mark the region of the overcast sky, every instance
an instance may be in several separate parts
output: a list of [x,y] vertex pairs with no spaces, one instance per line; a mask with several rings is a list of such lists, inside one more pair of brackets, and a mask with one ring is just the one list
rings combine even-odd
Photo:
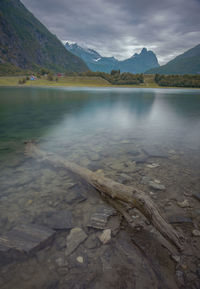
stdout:
[[121,60],[132,56],[135,52],[139,52],[144,47],[155,52],[161,65],[173,58],[177,55],[200,43],[200,0],[20,0],[47,28],[61,40],[68,40],[94,49],[104,56],[114,56]]

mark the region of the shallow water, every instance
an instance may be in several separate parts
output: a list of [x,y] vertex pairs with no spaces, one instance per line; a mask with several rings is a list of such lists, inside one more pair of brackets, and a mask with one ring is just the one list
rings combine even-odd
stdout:
[[[63,170],[53,168],[47,164],[28,158],[24,155],[25,141],[33,138],[41,149],[56,153],[62,157],[95,171],[101,168],[105,175],[120,182],[136,186],[151,194],[167,218],[172,216],[175,212],[184,217],[192,218],[194,228],[199,229],[199,203],[190,195],[200,192],[200,90],[105,88],[0,88],[0,234],[5,234],[21,223],[46,225],[46,215],[63,210],[68,210],[72,211],[74,226],[82,226],[90,237],[98,231],[88,231],[87,226],[90,214],[96,205],[104,203],[96,191],[84,184],[76,177]],[[35,263],[44,265],[39,252],[37,258],[28,260],[30,266],[24,265],[30,269],[22,281],[16,279],[23,273],[17,264],[12,268],[2,262],[3,269],[7,268],[7,272],[14,272],[12,280],[5,281],[7,275],[2,273],[2,279],[0,283],[7,288],[14,282],[16,288],[40,288],[41,284],[45,288],[63,288],[61,284],[68,284],[67,288],[107,288],[105,284],[108,277],[104,279],[97,276],[97,280],[84,283],[80,275],[79,287],[68,287],[74,282],[72,276],[68,280],[61,275],[55,273],[56,269],[52,267],[57,257],[65,248],[58,249],[54,243],[48,253],[50,262],[44,266],[50,266],[46,273],[46,278],[38,277],[39,286],[32,276],[32,270],[36,267]],[[158,192],[148,188],[148,183],[144,182],[144,177],[164,185],[166,189]],[[55,274],[54,279],[58,281],[54,287],[48,287],[47,281],[53,270]],[[181,202],[189,197],[190,208],[181,208],[176,202]],[[109,288],[121,288],[112,279]],[[102,269],[97,261],[95,272],[102,273]],[[89,251],[86,257],[94,262],[94,255]],[[74,266],[68,268],[68,275],[73,275]],[[165,288],[175,286],[172,280],[167,284]],[[197,267],[199,258],[191,260]],[[146,284],[153,278],[147,275]],[[106,251],[98,244],[97,249]],[[185,234],[191,234],[191,230],[186,230]],[[110,262],[114,262],[114,252]],[[78,266],[76,274],[82,270]],[[144,235],[140,234],[138,240]],[[151,288],[157,288],[152,284]]]

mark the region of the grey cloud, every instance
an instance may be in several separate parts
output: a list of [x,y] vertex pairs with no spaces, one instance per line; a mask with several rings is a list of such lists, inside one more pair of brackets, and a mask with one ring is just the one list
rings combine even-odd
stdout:
[[120,59],[126,58],[132,56],[135,52],[139,52],[143,46],[154,51],[157,55],[160,63],[166,62],[175,56],[194,46],[199,43],[200,35],[200,22],[199,18],[200,6],[200,0],[164,0],[166,1],[154,0],[150,1],[146,0],[126,0],[122,1],[118,0],[74,0],[73,2],[68,0],[33,0],[22,0],[25,6],[53,33],[61,40],[71,40],[95,49],[104,56],[114,56]]

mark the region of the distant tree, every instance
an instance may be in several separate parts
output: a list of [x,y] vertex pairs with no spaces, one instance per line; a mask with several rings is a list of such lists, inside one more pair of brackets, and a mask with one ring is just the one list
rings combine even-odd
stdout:
[[52,73],[48,73],[47,78],[49,81],[53,81],[53,74]]
[[110,74],[113,75],[120,75],[120,70],[112,70]]
[[39,71],[39,74],[42,75],[48,74],[51,72],[49,70],[45,68],[41,68]]

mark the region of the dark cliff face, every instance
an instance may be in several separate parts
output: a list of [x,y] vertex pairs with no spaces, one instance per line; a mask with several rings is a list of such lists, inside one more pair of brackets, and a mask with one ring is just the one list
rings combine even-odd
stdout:
[[200,44],[188,50],[184,53],[178,56],[164,65],[154,69],[148,70],[147,73],[151,73],[168,74],[193,74],[200,73]]
[[119,61],[113,57],[103,57],[97,52],[91,49],[85,49],[81,47],[76,44],[77,43],[73,44],[66,43],[65,48],[66,46],[67,50],[80,57],[81,57],[92,71],[110,72],[111,70],[116,69],[116,70],[120,69],[121,72],[142,73],[151,68],[157,67],[159,66],[156,55],[151,51],[147,51],[147,49],[143,48],[140,54],[135,54],[130,58],[123,61]]
[[51,69],[54,71],[84,71],[89,69],[83,61],[66,50],[56,36],[50,33],[24,6],[19,0],[1,0],[0,11],[0,63],[9,63],[14,65],[23,69],[34,69],[38,67],[43,67]]

